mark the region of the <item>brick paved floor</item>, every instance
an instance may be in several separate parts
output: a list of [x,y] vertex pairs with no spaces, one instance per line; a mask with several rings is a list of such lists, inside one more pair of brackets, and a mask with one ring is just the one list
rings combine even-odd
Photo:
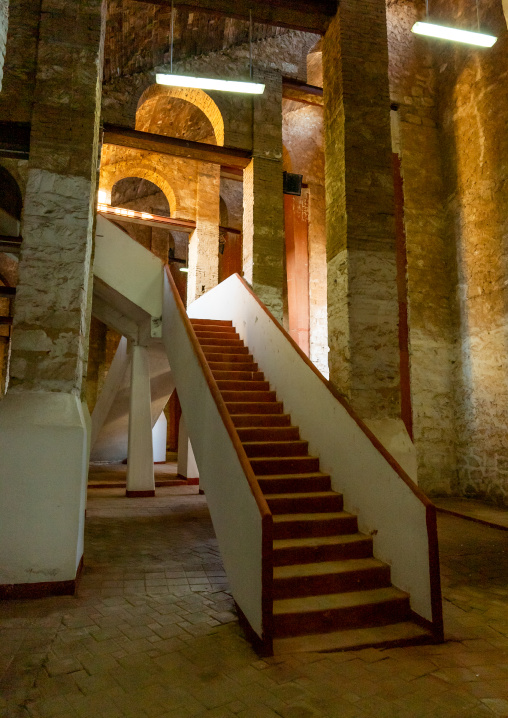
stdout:
[[126,499],[118,489],[92,490],[89,496],[85,555],[86,567],[78,596],[23,602],[4,602],[0,607],[0,713],[1,717],[164,718],[200,717],[281,718],[446,717],[508,716],[508,533],[446,515],[439,516],[447,643],[441,645],[322,654],[299,654],[260,660],[242,635],[232,609],[232,603],[205,502],[194,487],[161,488],[155,499]]

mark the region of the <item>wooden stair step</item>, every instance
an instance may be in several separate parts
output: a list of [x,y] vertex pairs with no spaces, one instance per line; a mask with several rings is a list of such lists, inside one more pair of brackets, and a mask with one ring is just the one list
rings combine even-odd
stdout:
[[[268,475],[288,473],[298,474],[319,471],[319,458],[310,456],[290,456],[286,457],[256,457],[249,459],[255,475]],[[282,414],[282,403],[280,403],[280,411]],[[267,406],[276,406],[267,404]]]
[[221,392],[230,391],[270,391],[269,382],[262,380],[254,380],[220,379],[216,382],[218,387]]
[[329,491],[331,486],[331,479],[329,475],[319,472],[313,472],[305,474],[287,474],[263,476],[257,476],[258,483],[265,495],[272,494],[294,493],[324,491]]
[[220,360],[216,361],[212,361],[208,360],[208,365],[214,376],[216,376],[216,372],[225,373],[229,376],[233,373],[258,373],[258,367],[257,363],[250,361],[240,362],[224,361]]
[[353,559],[297,564],[274,567],[273,574],[273,595],[275,599],[365,590],[390,586],[390,568],[387,564],[372,557],[359,559]]
[[192,325],[197,326],[223,327],[233,327],[232,321],[228,320],[219,320],[205,319],[191,318],[190,321]]
[[253,362],[253,356],[249,352],[248,347],[242,348],[246,351],[243,351],[241,347],[216,347],[218,346],[211,347],[202,345],[201,347],[208,362],[225,361],[234,363],[241,362],[245,363],[248,362]]
[[267,494],[266,499],[272,514],[285,514],[305,512],[309,513],[340,512],[343,507],[343,498],[341,494],[331,491],[325,491],[321,492],[290,493],[274,494]]
[[239,339],[238,343],[234,342],[229,342],[226,344],[217,344],[212,339],[210,344],[205,341],[200,343],[201,348],[205,354],[223,353],[235,355],[249,355],[249,349]]
[[195,329],[195,333],[199,341],[205,343],[208,338],[213,345],[217,341],[242,341],[237,333],[232,326],[231,331],[226,332],[212,331]]
[[275,402],[226,402],[226,405],[230,414],[282,414],[283,408],[282,402],[273,401]]
[[239,353],[247,353],[241,350],[248,349],[240,339],[225,339],[203,338],[198,336],[198,340],[202,348],[206,347],[208,351],[214,350],[217,351],[223,351],[235,353],[235,351]]
[[357,532],[358,528],[356,516],[343,511],[329,512],[278,514],[273,516],[273,531],[274,539],[293,539],[309,537],[318,537],[342,534],[351,534]]
[[277,441],[273,440],[267,441],[242,441],[244,448],[248,457],[269,457],[280,456],[284,457],[291,456],[308,456],[308,442],[300,439],[294,440],[285,440]]
[[235,371],[216,369],[209,365],[216,381],[232,381],[230,382],[243,381],[264,382],[264,377],[263,373],[257,370],[237,370],[235,367]]
[[298,563],[306,563],[345,559],[364,558],[372,557],[373,544],[372,537],[357,532],[350,534],[297,538],[276,539],[273,543],[273,566],[283,566]]
[[408,594],[391,586],[369,590],[327,594],[274,600],[273,604],[274,618],[274,635],[280,637],[288,635],[297,635],[333,631],[339,628],[357,628],[401,622],[409,619],[410,614]]
[[287,426],[291,426],[291,417],[287,414],[254,414],[247,413],[243,414],[232,414],[231,418],[235,427],[243,427],[247,428],[262,427]]
[[372,646],[380,648],[429,643],[433,642],[432,634],[426,629],[411,621],[406,621],[379,626],[342,630],[325,633],[318,633],[309,635],[281,638],[275,640],[273,644],[274,655],[301,652],[327,652],[349,650],[357,650]]
[[220,391],[225,402],[276,402],[276,391],[262,391],[250,390],[248,391]]
[[287,427],[239,427],[237,431],[239,437],[242,442],[257,441],[290,441],[299,439],[299,428],[294,426]]

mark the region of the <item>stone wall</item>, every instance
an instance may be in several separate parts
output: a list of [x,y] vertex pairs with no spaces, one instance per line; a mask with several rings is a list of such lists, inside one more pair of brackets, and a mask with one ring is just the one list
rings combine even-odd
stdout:
[[362,417],[374,419],[400,417],[400,398],[394,207],[390,130],[386,17],[384,3],[377,0],[343,0],[336,17],[332,21],[323,40],[324,116],[325,125],[327,229],[329,358],[330,378],[348,398]]
[[[458,492],[468,496],[477,496],[508,505],[508,445],[507,441],[508,409],[508,266],[508,197],[506,193],[506,179],[508,171],[508,136],[506,130],[506,114],[508,110],[508,94],[506,62],[508,39],[501,1],[486,0],[480,4],[480,24],[499,38],[492,49],[478,49],[451,44],[436,46],[439,74],[439,115],[443,130],[443,144],[446,166],[446,186],[448,202],[448,242],[455,245],[458,270],[458,358],[456,378]],[[475,8],[462,0],[452,6],[437,4],[436,16],[463,27],[476,27]]]
[[[3,69],[2,91],[0,95],[0,120],[27,122],[31,119],[35,85],[35,79],[37,56],[37,43],[38,37],[41,0],[11,0],[9,4],[9,29],[5,55],[6,59]],[[6,0],[0,0],[5,6]]]
[[3,70],[7,39],[8,27],[9,5],[9,0],[0,0],[0,92],[2,88]]
[[[31,115],[31,145],[22,230],[23,242],[15,307],[12,347],[11,378],[13,390],[59,391],[80,396],[87,357],[87,336],[91,302],[90,292],[93,215],[98,144],[98,108],[100,96],[99,69],[102,63],[103,11],[101,0],[90,0],[85,6],[63,5],[53,0],[45,0],[39,27],[37,51],[37,79],[35,89],[30,98],[33,108]],[[23,119],[25,89],[13,106],[16,120]],[[5,88],[8,94],[19,88],[21,74],[14,72]],[[31,44],[23,48],[22,37],[16,37],[16,46],[29,57]],[[29,31],[31,12],[29,8],[25,30]]]
[[410,383],[414,441],[417,450],[419,484],[429,494],[446,494],[452,490],[456,473],[453,377],[455,337],[453,322],[453,306],[456,283],[456,274],[453,247],[446,233],[442,160],[437,108],[437,74],[434,45],[410,32],[413,23],[425,14],[425,1],[411,3],[404,0],[388,0],[387,7],[389,50],[390,100],[395,103],[399,137],[394,148],[400,157],[403,182],[407,267],[406,273],[409,328]]

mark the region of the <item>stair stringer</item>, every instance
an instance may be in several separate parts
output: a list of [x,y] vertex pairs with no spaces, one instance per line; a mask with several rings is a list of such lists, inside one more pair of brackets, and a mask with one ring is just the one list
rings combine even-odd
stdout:
[[271,653],[272,636],[273,528],[271,512],[255,478],[254,474],[189,320],[170,273],[166,271],[163,296],[162,335],[199,471],[200,485],[204,490],[229,583],[235,602],[255,635],[253,637],[264,652]]
[[442,640],[443,631],[438,549],[435,508],[330,383],[317,370],[239,275],[233,275],[198,299],[187,310],[191,318],[231,321],[284,406],[309,442],[309,451],[320,459],[321,470],[331,475],[333,490],[343,494],[345,509],[358,516],[360,532],[374,536],[374,557],[390,565],[393,585],[408,593],[414,617],[431,630],[436,640]]

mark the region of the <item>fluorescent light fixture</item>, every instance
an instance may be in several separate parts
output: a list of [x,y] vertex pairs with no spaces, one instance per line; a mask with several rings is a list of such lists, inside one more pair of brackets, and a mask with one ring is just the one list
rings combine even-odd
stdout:
[[187,88],[194,88],[206,90],[212,90],[251,94],[263,94],[265,88],[264,84],[250,82],[223,80],[208,78],[201,78],[168,74],[156,73],[156,82],[159,84]]
[[181,272],[188,273],[189,271],[189,269],[185,267],[181,267],[180,270]]
[[416,22],[412,28],[412,33],[448,40],[485,47],[492,47],[498,38],[493,36],[473,31],[469,31],[426,22]]

